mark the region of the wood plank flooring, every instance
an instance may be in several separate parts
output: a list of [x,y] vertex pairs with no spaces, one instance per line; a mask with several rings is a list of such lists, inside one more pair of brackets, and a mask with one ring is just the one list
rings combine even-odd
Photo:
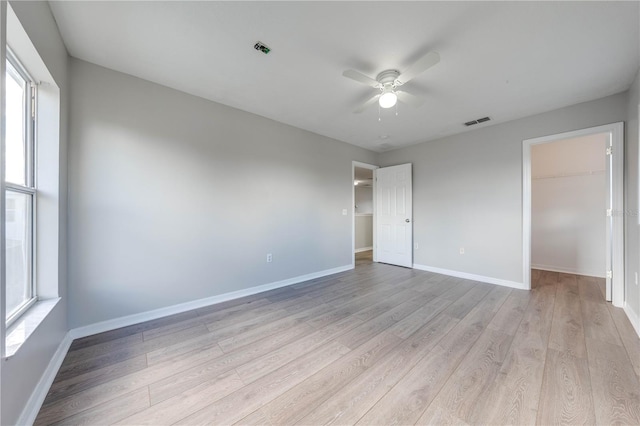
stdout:
[[387,424],[640,424],[640,340],[623,312],[604,301],[603,279],[533,270],[533,290],[528,292],[372,262],[370,251],[357,255],[355,270],[92,336],[74,341],[37,417],[36,425],[136,425],[239,424],[244,425]]

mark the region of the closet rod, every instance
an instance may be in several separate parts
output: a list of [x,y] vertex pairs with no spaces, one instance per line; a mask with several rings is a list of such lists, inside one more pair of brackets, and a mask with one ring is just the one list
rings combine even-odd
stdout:
[[586,176],[598,174],[604,174],[606,170],[596,170],[594,171],[583,172],[571,173],[558,174],[552,175],[532,176],[532,180],[561,178],[568,177]]

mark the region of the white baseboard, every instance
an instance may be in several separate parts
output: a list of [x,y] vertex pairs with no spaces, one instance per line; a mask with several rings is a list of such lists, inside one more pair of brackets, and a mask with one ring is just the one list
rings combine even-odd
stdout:
[[639,338],[640,336],[640,316],[630,307],[626,301],[625,301],[623,305],[623,309],[631,323],[638,336]]
[[373,250],[373,249],[372,245],[371,247],[366,247],[360,248],[355,250],[355,253],[359,253],[361,252]]
[[570,274],[585,276],[596,277],[601,278],[605,278],[605,274],[601,271],[592,271],[580,270],[573,268],[568,268],[555,266],[545,265],[532,264],[530,268],[540,270]]
[[32,425],[35,421],[48,392],[63,361],[73,340],[69,331],[60,343],[45,370],[38,383],[26,404],[16,424],[19,425]]
[[490,277],[489,277],[445,269],[417,264],[413,264],[413,268],[415,269],[427,271],[445,275],[487,283],[518,289],[527,289],[523,283]]
[[353,264],[343,266],[266,284],[210,297],[174,305],[140,313],[112,319],[76,328],[70,331],[71,337],[75,339],[84,337],[160,318],[167,316],[184,312],[251,295],[266,291],[283,287],[353,269]]

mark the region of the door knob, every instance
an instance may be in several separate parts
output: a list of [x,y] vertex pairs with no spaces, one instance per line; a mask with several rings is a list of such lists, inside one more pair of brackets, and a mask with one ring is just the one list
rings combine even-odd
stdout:
[[407,218],[405,221],[407,223],[411,222],[409,221],[411,220]]

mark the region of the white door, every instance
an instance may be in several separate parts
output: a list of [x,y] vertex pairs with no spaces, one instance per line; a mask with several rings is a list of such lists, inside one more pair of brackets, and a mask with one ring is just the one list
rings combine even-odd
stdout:
[[607,138],[606,151],[606,234],[606,286],[605,297],[606,301],[612,301],[612,281],[613,259],[613,181],[612,177],[613,163],[613,158],[612,154],[613,146],[612,136],[610,133]]
[[405,267],[412,267],[412,167],[411,163],[395,166],[375,169],[376,185],[376,200],[375,213],[377,242],[376,253],[377,261]]

